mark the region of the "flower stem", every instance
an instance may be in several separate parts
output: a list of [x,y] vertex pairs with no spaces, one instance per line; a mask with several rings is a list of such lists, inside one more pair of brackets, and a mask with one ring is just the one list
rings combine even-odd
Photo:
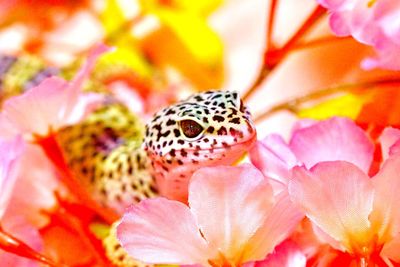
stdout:
[[320,37],[310,41],[304,42],[302,42],[293,47],[293,50],[297,50],[308,49],[316,47],[323,45],[334,44],[337,42],[340,42],[352,40],[354,39],[350,36],[344,37],[338,37],[331,35],[333,36],[328,36]]
[[273,106],[264,112],[254,115],[254,122],[258,123],[269,117],[277,112],[286,110],[295,113],[299,110],[299,105],[309,102],[308,101],[316,100],[321,98],[327,96],[340,92],[350,91],[356,89],[362,88],[369,89],[379,85],[389,85],[400,84],[400,78],[397,77],[393,78],[385,78],[377,80],[357,83],[353,83],[340,85],[327,88],[310,93]]
[[26,258],[41,262],[49,266],[56,267],[62,265],[58,265],[51,260],[45,256],[39,253],[22,241],[7,233],[3,230],[1,226],[0,227],[0,248],[7,252]]
[[270,4],[269,13],[267,24],[266,41],[266,48],[268,49],[272,49],[273,46],[274,48],[273,40],[273,36],[275,20],[277,4],[278,4],[278,0],[271,0]]
[[[308,32],[325,13],[325,9],[318,5],[288,41],[280,48],[275,48],[271,46],[272,42],[270,39],[271,35],[267,33],[266,48],[264,54],[264,59],[263,64],[259,73],[255,81],[243,95],[243,100],[246,101],[256,90],[260,85],[271,73],[280,63],[294,48],[301,38]],[[270,7],[275,9],[276,4],[272,3]]]

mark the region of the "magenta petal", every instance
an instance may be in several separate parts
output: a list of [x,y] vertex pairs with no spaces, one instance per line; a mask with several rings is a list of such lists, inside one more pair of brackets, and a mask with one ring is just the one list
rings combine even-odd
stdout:
[[276,247],[272,253],[268,255],[266,259],[255,264],[254,267],[305,267],[307,259],[306,256],[297,245],[297,244],[290,240],[286,240]]
[[335,117],[331,119],[319,122],[309,127],[295,131],[289,145],[292,150],[297,157],[299,161],[303,162],[309,169],[318,162],[342,160],[353,163],[366,172],[368,172],[370,166],[373,158],[373,153],[374,147],[372,143],[368,138],[364,131],[360,128],[352,121],[346,118]]
[[132,257],[146,263],[163,264],[207,264],[207,260],[210,255],[206,242],[202,237],[195,220],[188,207],[180,202],[168,200],[163,198],[156,198],[154,199],[147,199],[136,205],[130,207],[124,215],[117,229],[117,236],[121,244]]

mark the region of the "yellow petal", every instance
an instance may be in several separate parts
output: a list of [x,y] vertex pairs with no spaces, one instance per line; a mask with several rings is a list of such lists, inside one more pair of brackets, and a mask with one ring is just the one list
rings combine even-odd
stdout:
[[163,6],[172,8],[180,10],[184,10],[192,12],[200,15],[204,15],[204,16],[208,15],[218,7],[222,4],[223,0],[195,0],[197,1],[189,0],[170,0],[166,1],[156,0],[139,0],[141,7],[145,10],[152,10]]
[[217,88],[221,86],[223,77],[223,61],[222,57],[223,51],[222,42],[214,31],[209,27],[204,19],[189,12],[175,11],[168,9],[159,9],[154,13],[162,25],[156,30],[142,39],[142,47],[145,52],[155,64],[159,65],[172,67],[178,70],[196,86],[201,89]]
[[117,0],[107,0],[106,3],[105,7],[103,11],[100,16],[100,20],[104,29],[106,35],[110,34],[111,33],[120,27],[126,22],[126,18]]
[[299,110],[297,115],[302,118],[307,118],[318,119],[320,120],[329,118],[333,116],[341,116],[348,117],[355,120],[360,113],[365,103],[371,98],[371,94],[357,95],[351,94],[349,93],[317,104],[313,106]]

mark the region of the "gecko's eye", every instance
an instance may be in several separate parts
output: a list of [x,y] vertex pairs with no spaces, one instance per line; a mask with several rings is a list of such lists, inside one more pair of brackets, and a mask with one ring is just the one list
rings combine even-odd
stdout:
[[188,119],[180,121],[180,125],[182,132],[186,137],[190,138],[194,138],[198,136],[203,132],[203,128],[200,124],[193,120]]

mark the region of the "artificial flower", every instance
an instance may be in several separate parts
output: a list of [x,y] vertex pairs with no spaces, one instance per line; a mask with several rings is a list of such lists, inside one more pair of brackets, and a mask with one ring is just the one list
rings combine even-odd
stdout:
[[104,45],[98,45],[91,53],[86,63],[70,83],[61,78],[55,77],[51,77],[46,79],[37,86],[31,89],[19,96],[12,97],[5,102],[3,111],[4,115],[8,120],[19,132],[44,136],[53,130],[56,130],[63,126],[75,123],[81,119],[95,107],[103,98],[99,95],[81,93],[82,86],[84,81],[88,76],[95,63],[98,56],[109,49]]
[[309,219],[327,236],[326,241],[334,248],[345,252],[356,261],[364,261],[369,263],[379,264],[383,261],[393,260],[398,261],[398,256],[394,257],[394,251],[399,251],[398,242],[400,230],[400,213],[397,205],[400,200],[400,180],[398,174],[400,170],[400,156],[394,156],[385,161],[381,169],[374,177],[370,178],[363,170],[351,163],[343,161],[323,162],[317,164],[309,170],[296,166],[293,170],[293,177],[289,184],[289,192],[293,200],[302,207]]
[[303,216],[284,193],[278,196],[274,197],[270,186],[267,181],[257,169],[250,165],[243,165],[235,167],[228,167],[222,166],[202,168],[194,173],[189,188],[189,207],[182,203],[162,198],[149,199],[131,207],[125,213],[117,230],[117,236],[125,250],[134,258],[147,263],[166,264],[198,264],[206,266],[238,266],[245,263],[264,259],[292,230]]
[[381,145],[382,155],[383,159],[386,160],[389,156],[397,153],[400,152],[400,130],[396,128],[388,127],[383,130],[383,131],[379,139]]
[[254,267],[305,267],[307,260],[306,256],[300,248],[296,243],[290,240],[286,240],[280,244],[274,249],[273,253],[269,254],[265,260],[254,263]]
[[269,135],[264,139],[257,142],[250,152],[250,158],[253,164],[262,171],[264,175],[271,178],[275,185],[286,186],[291,176],[291,168],[298,165],[304,165],[308,168],[313,167],[316,163],[324,161],[343,160],[350,162],[360,167],[363,171],[368,172],[372,161],[374,147],[365,132],[349,119],[339,117],[335,117],[324,121],[317,122],[309,120],[300,121],[295,127],[291,138],[288,145],[280,135],[274,134]]
[[[38,230],[31,224],[27,221],[24,215],[24,211],[20,210],[9,211],[9,207],[12,203],[11,199],[16,191],[14,189],[17,182],[18,172],[21,169],[20,158],[25,146],[20,136],[17,136],[16,138],[10,141],[0,141],[0,219],[1,223],[0,227],[1,237],[1,245],[4,246],[6,244],[2,230],[3,229],[30,245],[35,249],[40,249],[42,245]],[[34,262],[19,257],[13,254],[4,251],[0,251],[0,262],[9,266],[36,266]]]
[[9,141],[0,141],[0,218],[3,217],[7,207],[14,187],[16,182],[16,173],[15,169],[17,169],[15,165],[18,163],[18,159],[22,153],[24,145],[20,135],[13,140]]
[[391,0],[373,0],[369,1],[363,0],[317,0],[320,4],[327,8],[330,14],[330,26],[334,33],[340,36],[353,36],[357,41],[374,47],[378,54],[376,58],[368,58],[361,64],[364,68],[369,69],[377,67],[394,70],[400,70],[400,2]]

